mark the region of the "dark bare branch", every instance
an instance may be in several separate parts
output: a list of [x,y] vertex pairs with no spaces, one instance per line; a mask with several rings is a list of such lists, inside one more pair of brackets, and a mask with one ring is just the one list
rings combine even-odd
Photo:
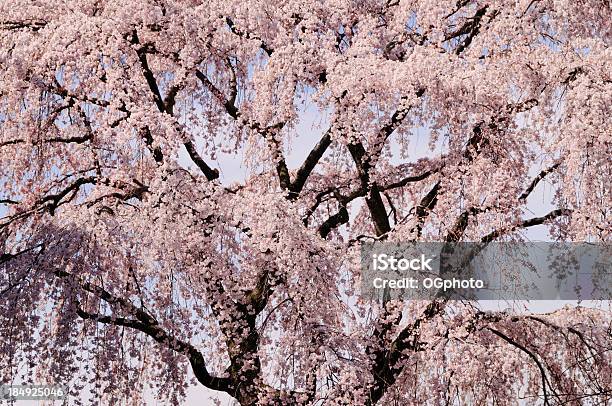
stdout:
[[390,190],[403,187],[411,183],[415,183],[426,179],[434,173],[438,172],[438,169],[434,170],[430,170],[418,175],[410,176],[404,178],[396,182],[391,183],[380,187],[380,190],[383,191]]
[[391,230],[385,207],[378,187],[375,182],[370,182],[370,176],[369,172],[372,167],[370,157],[366,152],[364,146],[359,142],[352,144],[348,144],[349,151],[356,165],[362,189],[369,191],[366,195],[366,203],[370,212],[377,236],[385,234]]
[[234,119],[238,119],[240,114],[237,108],[231,98],[227,98],[220,89],[217,88],[208,78],[205,74],[200,71],[201,70],[196,69],[196,76],[201,82],[223,106],[228,114]]
[[[458,55],[460,54],[469,47],[475,37],[479,34],[481,26],[481,22],[489,6],[485,4],[483,7],[479,8],[473,17],[467,19],[463,25],[457,30],[446,37],[443,41],[446,41],[466,35],[460,42],[454,52]],[[496,12],[493,12],[490,20],[496,16]]]
[[349,215],[346,207],[342,206],[337,213],[331,216],[324,222],[319,226],[318,232],[322,238],[326,238],[331,231],[332,230],[337,227],[348,222],[349,220]]
[[445,238],[445,242],[456,242],[460,241],[469,223],[469,217],[479,214],[488,210],[487,208],[470,207],[470,208],[462,212],[456,221],[454,225]]
[[300,168],[298,170],[295,178],[290,187],[291,198],[296,198],[302,190],[306,182],[312,171],[331,144],[331,128],[326,131],[326,132],[313,149],[312,149]]
[[404,368],[397,363],[401,358],[405,356],[406,351],[414,352],[423,350],[422,344],[419,341],[419,331],[422,324],[427,322],[443,312],[445,307],[445,300],[437,300],[429,303],[421,315],[403,329],[390,344],[387,340],[387,333],[391,328],[399,323],[401,319],[401,315],[393,320],[379,325],[375,328],[374,337],[378,343],[377,347],[371,346],[366,349],[366,353],[373,359],[372,374],[375,381],[371,387],[369,393],[368,406],[375,405],[383,396],[389,387],[393,385]]
[[10,204],[12,205],[19,204],[19,202],[11,199],[0,199],[0,204]]
[[[413,107],[412,105],[409,105],[398,108],[393,114],[389,122],[380,129],[377,138],[377,144],[373,146],[371,153],[372,156],[379,156],[382,151],[387,140],[390,136],[403,122]],[[425,89],[423,88],[417,90],[415,94],[418,99],[425,93]],[[401,102],[404,103],[407,99],[407,97],[402,97]]]
[[531,227],[544,224],[559,217],[565,216],[569,216],[573,211],[569,209],[556,209],[543,216],[529,219],[523,221],[518,224],[509,227],[504,229],[499,229],[492,232],[481,239],[482,242],[487,243],[492,241],[504,235],[514,231],[518,229]]
[[[143,71],[143,75],[153,96],[153,99],[160,112],[164,112],[166,111],[164,103],[156,80],[154,74],[149,66],[147,58],[147,52],[146,47],[140,46],[136,51],[139,60]],[[138,35],[136,30],[133,30],[130,42],[136,45],[141,45]]]
[[10,30],[29,29],[35,32],[40,30],[47,25],[47,21],[41,20],[25,20],[23,21],[4,21],[0,22],[0,30]]
[[205,161],[200,157],[195,148],[194,144],[190,141],[184,143],[184,147],[185,146],[189,155],[192,160],[198,167],[203,173],[209,181],[219,178],[219,172],[217,169],[213,169],[207,165]]
[[556,170],[560,166],[560,162],[558,162],[546,169],[541,171],[532,181],[530,184],[521,195],[518,199],[524,201],[530,195],[539,183],[542,180],[549,174]]

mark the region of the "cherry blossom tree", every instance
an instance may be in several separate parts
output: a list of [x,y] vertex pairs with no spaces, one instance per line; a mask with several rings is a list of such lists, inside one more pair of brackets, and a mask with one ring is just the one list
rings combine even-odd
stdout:
[[[552,241],[610,242],[611,196],[612,15],[609,1],[497,0],[328,0],[322,1],[2,0],[0,10],[0,382],[57,382],[69,387],[76,405],[85,390],[91,403],[141,402],[151,388],[157,398],[179,405],[192,384],[227,393],[241,404],[515,404],[607,404],[612,397],[611,318],[609,310],[574,306],[545,314],[481,311],[475,303],[443,300],[374,303],[359,296],[359,249],[367,241],[521,241],[528,227],[546,227]],[[219,157],[242,163],[246,177],[231,182],[220,169]],[[306,108],[320,111],[320,128],[299,132]],[[535,213],[544,186],[551,192],[550,211]],[[415,156],[416,143],[429,146],[426,153]],[[288,155],[299,157],[299,165],[289,164]]]

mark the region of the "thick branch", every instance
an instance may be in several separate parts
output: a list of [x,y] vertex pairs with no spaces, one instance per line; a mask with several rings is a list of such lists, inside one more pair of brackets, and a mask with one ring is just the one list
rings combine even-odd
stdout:
[[490,209],[488,208],[470,207],[470,208],[461,213],[461,215],[457,219],[454,225],[445,238],[445,242],[456,242],[460,241],[469,223],[469,216],[475,216],[481,213],[485,212]]
[[90,184],[95,184],[97,181],[97,177],[80,178],[70,185],[64,189],[55,194],[48,195],[39,200],[37,204],[47,208],[52,216],[55,211],[62,204],[62,199],[72,193],[72,199],[83,185]]
[[[155,77],[148,64],[146,48],[142,47],[137,52],[143,70],[143,74],[152,93],[154,101],[160,112],[164,113],[172,114],[173,107],[179,87],[172,88],[168,94],[165,101],[163,100]],[[191,141],[186,141],[184,145],[191,159],[198,167],[209,181],[219,178],[218,170],[211,168],[201,157],[197,152],[195,146]],[[157,147],[152,151],[155,161],[159,163],[163,162],[163,156],[160,149]],[[145,142],[150,149],[153,142],[149,128],[145,129]],[[134,43],[139,44],[137,33],[134,31],[132,40]],[[202,75],[198,70],[196,73]]]
[[327,149],[331,144],[331,128],[326,131],[326,132],[314,148],[312,149],[302,165],[298,170],[295,178],[290,187],[291,197],[296,198],[302,190],[306,182],[312,171],[324,154]]
[[0,199],[0,204],[10,204],[15,205],[13,204],[17,204],[20,202],[10,199]]
[[[307,219],[318,207],[326,195],[333,194],[342,207],[339,211],[323,222],[319,228],[319,234],[325,238],[331,230],[349,221],[348,212],[345,214],[343,209],[351,202],[357,198],[366,196],[367,191],[364,187],[360,187],[347,195],[341,195],[336,188],[330,188],[323,191],[317,195],[315,204],[309,210],[304,223],[307,224]],[[421,174],[407,177],[399,181],[378,187],[379,192],[390,190],[405,186],[410,183],[418,182],[428,178],[431,174],[436,173],[438,169],[425,172]]]
[[437,203],[438,199],[437,199],[441,186],[440,180],[436,182],[436,183],[430,190],[421,200],[419,204],[416,208],[417,224],[416,228],[419,236],[421,235],[423,226],[426,219]]
[[[152,92],[154,101],[160,112],[165,112],[165,107],[157,82],[153,73],[149,66],[148,62],[147,57],[146,47],[140,47],[136,52],[140,62],[143,71],[143,75],[145,78],[149,88]],[[134,30],[132,34],[131,43],[139,45],[140,43],[136,30]]]
[[365,199],[372,218],[377,236],[385,234],[391,230],[385,207],[379,189],[375,182],[370,183],[370,177],[369,172],[371,168],[370,158],[367,154],[362,144],[358,142],[353,144],[348,144],[349,151],[357,167],[362,189],[369,191]]
[[26,20],[24,21],[4,21],[0,22],[0,30],[17,30],[26,28],[35,31],[39,31],[47,25],[47,22],[43,20],[38,21],[34,20]]
[[240,114],[237,108],[234,104],[231,97],[230,98],[226,98],[222,91],[217,88],[208,78],[205,74],[203,74],[200,70],[196,69],[196,76],[202,83],[213,95],[223,106],[228,114],[234,119],[238,119]]
[[[291,185],[290,177],[287,165],[281,150],[280,143],[276,138],[276,134],[283,128],[285,123],[282,122],[268,127],[263,127],[257,123],[249,123],[248,127],[262,135],[272,149],[274,154],[273,159],[276,163],[277,174],[279,178],[281,189],[288,190]],[[240,116],[240,112],[235,105],[235,95],[232,89],[232,94],[229,99],[209,80],[207,76],[200,71],[196,69],[196,76],[209,90],[213,95],[224,107],[226,111],[233,119],[237,120]],[[230,85],[235,84],[235,78],[233,78]]]
[[383,191],[394,189],[406,186],[410,183],[415,183],[426,179],[432,174],[437,172],[439,170],[430,170],[418,175],[409,176],[398,181],[380,187],[380,190]]
[[[377,139],[377,145],[375,145],[371,154],[373,156],[378,157],[382,151],[385,144],[390,135],[400,126],[412,108],[412,104],[407,106],[398,108],[393,114],[390,121],[381,128],[376,139]],[[416,91],[416,97],[419,98],[424,94],[425,90],[421,88]],[[403,97],[401,102],[405,102],[407,98]]]
[[197,152],[194,145],[191,141],[184,142],[184,145],[189,155],[192,160],[198,167],[210,182],[211,181],[219,177],[219,172],[217,169],[213,169],[209,166],[206,163],[200,156]]
[[349,215],[347,210],[345,206],[342,206],[338,212],[331,216],[324,222],[319,226],[318,232],[322,238],[326,238],[331,231],[332,230],[337,227],[348,222],[349,220]]
[[[461,36],[466,35],[454,52],[458,55],[460,54],[469,46],[480,31],[481,25],[481,21],[489,6],[485,5],[476,11],[474,16],[466,20],[466,22],[457,30],[445,38],[444,42]],[[495,12],[491,18],[492,19],[496,16]]]
[[141,129],[141,136],[144,140],[145,144],[151,153],[156,163],[161,164],[163,161],[164,157],[160,147],[158,146],[153,146],[154,141],[150,130],[148,126]]

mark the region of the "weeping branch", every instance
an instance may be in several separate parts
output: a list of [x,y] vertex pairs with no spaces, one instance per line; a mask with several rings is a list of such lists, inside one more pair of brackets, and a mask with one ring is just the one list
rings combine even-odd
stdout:
[[165,331],[154,317],[142,308],[138,307],[126,299],[114,295],[100,286],[87,282],[80,281],[74,274],[61,270],[56,270],[54,273],[57,277],[74,281],[81,290],[90,293],[114,307],[119,308],[132,317],[122,317],[101,315],[94,313],[87,312],[77,302],[77,315],[83,319],[101,323],[131,328],[146,334],[160,344],[171,350],[187,356],[197,379],[206,387],[215,390],[231,393],[232,384],[228,378],[213,377],[206,368],[203,355],[191,344],[176,337]]
[[542,386],[544,401],[544,405],[550,405],[550,400],[549,395],[547,389],[550,384],[544,367],[538,357],[531,351],[521,344],[506,335],[498,330],[487,326],[487,329],[497,336],[501,338],[508,343],[519,349],[528,355],[536,364],[540,372],[542,382]]

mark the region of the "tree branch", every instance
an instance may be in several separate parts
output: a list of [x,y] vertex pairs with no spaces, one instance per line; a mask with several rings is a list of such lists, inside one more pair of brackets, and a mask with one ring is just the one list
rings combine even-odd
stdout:
[[529,219],[523,221],[518,224],[505,229],[499,229],[492,232],[487,235],[481,239],[481,242],[486,243],[490,242],[501,236],[509,233],[517,229],[526,228],[543,224],[549,221],[562,216],[567,216],[571,214],[573,210],[567,209],[556,209],[543,216]]
[[371,371],[374,378],[374,383],[370,388],[369,393],[368,406],[376,404],[383,396],[389,387],[393,385],[403,369],[403,366],[397,366],[398,362],[404,355],[405,351],[422,351],[422,346],[418,339],[419,331],[422,324],[432,319],[437,315],[442,313],[445,307],[446,300],[437,300],[429,303],[421,316],[416,318],[413,322],[406,326],[391,343],[387,343],[387,332],[401,321],[401,316],[383,325],[377,326],[375,330],[375,336],[377,343],[377,347],[371,346],[366,349],[366,353],[373,358],[374,363]]
[[274,50],[267,45],[260,37],[248,32],[238,29],[233,21],[230,17],[226,17],[226,22],[229,27],[231,32],[243,38],[251,40],[256,40],[260,42],[260,47],[269,57],[273,55]]
[[378,188],[375,182],[370,183],[370,178],[369,171],[371,168],[370,157],[368,156],[362,143],[356,142],[356,143],[347,145],[350,153],[356,165],[361,183],[361,189],[369,191],[366,195],[366,203],[370,212],[374,225],[377,237],[385,234],[391,230],[385,207]]
[[[148,64],[146,47],[142,46],[136,50],[136,52],[139,60],[143,71],[143,75],[153,95],[153,99],[160,112],[165,112],[165,106],[157,82],[153,73]],[[132,33],[131,43],[137,45],[141,45],[136,30],[134,29]]]
[[[469,46],[480,31],[481,21],[489,6],[485,5],[476,11],[474,16],[466,20],[466,22],[456,31],[446,37],[443,41],[448,41],[466,34],[466,37],[460,42],[459,46],[455,49],[455,53],[458,55],[462,53]],[[493,19],[497,15],[495,11],[490,19]]]
[[41,20],[26,20],[24,21],[4,21],[0,22],[0,30],[17,30],[27,28],[35,32],[40,30],[47,25],[47,21]]
[[437,197],[441,187],[441,182],[437,181],[427,194],[422,198],[419,204],[416,208],[417,223],[416,228],[418,236],[421,235],[425,220],[436,205],[438,200]]
[[19,204],[19,202],[11,199],[0,199],[0,204],[10,204],[12,205]]
[[98,314],[86,312],[79,306],[77,306],[77,315],[85,320],[91,320],[100,323],[126,327],[142,332],[155,340],[155,341],[176,352],[187,356],[195,376],[201,384],[210,389],[225,392],[232,395],[232,382],[227,378],[221,378],[213,376],[209,373],[206,367],[203,355],[192,345],[169,334],[158,325],[140,321],[122,317],[108,316],[103,316]]
[[507,336],[503,333],[491,327],[487,327],[487,329],[505,341],[519,349],[528,355],[536,364],[539,370],[541,375],[542,385],[544,400],[544,405],[550,405],[549,398],[547,390],[548,379],[544,368],[542,364],[536,355],[531,351],[524,346]]
[[222,91],[217,88],[208,78],[205,74],[204,74],[198,69],[196,69],[196,76],[201,82],[213,95],[222,105],[230,116],[237,120],[240,114],[237,108],[233,103],[231,98],[226,98]]
[[321,237],[326,238],[331,231],[335,228],[349,221],[349,215],[347,210],[345,206],[342,206],[337,213],[331,216],[324,222],[320,225],[318,231]]
[[143,309],[136,306],[128,300],[115,296],[100,286],[87,282],[80,281],[71,273],[61,270],[57,270],[53,272],[57,277],[71,279],[84,291],[91,293],[113,306],[117,305],[122,309],[134,316],[136,320],[122,317],[104,316],[84,311],[77,302],[77,314],[85,320],[90,320],[102,323],[128,327],[142,332],[149,336],[159,343],[174,351],[187,356],[197,379],[205,386],[211,389],[227,392],[231,395],[231,383],[229,379],[211,376],[206,368],[203,356],[198,350],[189,343],[172,336],[160,327],[159,322],[151,315]]
[[558,162],[546,169],[541,171],[532,181],[519,198],[519,200],[523,201],[527,199],[527,198],[533,191],[541,180],[545,178],[549,174],[555,170],[560,166],[560,162]]
[[469,217],[479,214],[488,210],[488,208],[469,207],[470,208],[461,213],[461,215],[457,219],[452,229],[448,233],[444,240],[447,242],[456,242],[460,241],[469,223]]
[[[398,108],[393,114],[390,121],[380,129],[377,138],[377,144],[373,148],[371,155],[375,157],[378,157],[382,151],[385,144],[390,135],[400,126],[412,108],[412,104],[407,106]],[[416,97],[420,98],[424,93],[426,89],[422,88],[416,91]],[[406,101],[407,97],[402,97],[402,102]]]
[[331,145],[331,129],[330,127],[322,137],[314,148],[310,152],[300,168],[297,170],[296,176],[289,189],[291,198],[294,199],[299,195],[312,171],[324,154],[329,146]]
[[401,181],[394,182],[380,187],[380,190],[383,191],[390,190],[406,186],[410,183],[415,183],[426,179],[434,173],[436,173],[439,169],[430,170],[418,175],[409,176],[400,180]]
[[219,172],[217,169],[213,169],[209,166],[206,163],[200,156],[197,152],[195,146],[190,140],[184,143],[189,156],[192,160],[198,167],[203,173],[208,180],[211,181],[219,177]]

